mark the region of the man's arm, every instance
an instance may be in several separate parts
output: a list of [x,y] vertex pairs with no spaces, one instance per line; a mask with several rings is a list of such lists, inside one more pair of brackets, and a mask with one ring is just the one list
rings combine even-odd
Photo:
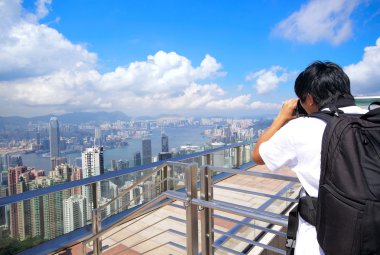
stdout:
[[259,139],[256,144],[254,150],[252,154],[252,158],[255,163],[260,165],[265,164],[259,152],[260,145],[264,142],[269,140],[282,126],[290,120],[296,118],[293,114],[294,111],[296,107],[298,99],[290,99],[285,102],[282,107],[278,115],[274,120],[271,125],[264,133]]

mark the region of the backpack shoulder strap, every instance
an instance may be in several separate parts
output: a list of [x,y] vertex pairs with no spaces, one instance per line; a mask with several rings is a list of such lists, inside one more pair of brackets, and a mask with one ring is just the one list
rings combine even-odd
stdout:
[[361,119],[368,120],[372,120],[378,122],[380,122],[380,107],[369,111],[365,114],[360,117]]
[[370,103],[368,107],[368,109],[369,111],[380,107],[380,101],[375,101],[371,103]]

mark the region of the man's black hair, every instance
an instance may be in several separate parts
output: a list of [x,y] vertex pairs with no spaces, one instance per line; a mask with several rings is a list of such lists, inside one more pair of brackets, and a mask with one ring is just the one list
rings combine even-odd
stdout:
[[326,62],[316,61],[307,67],[304,71],[300,73],[295,82],[294,91],[303,103],[309,93],[312,96],[319,109],[323,108],[327,105],[334,104],[338,99],[343,98],[353,99],[350,90],[350,82],[349,78],[339,65],[331,62]]

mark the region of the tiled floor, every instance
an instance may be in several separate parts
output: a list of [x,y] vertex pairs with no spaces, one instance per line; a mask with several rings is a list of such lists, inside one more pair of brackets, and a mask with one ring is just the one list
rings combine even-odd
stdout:
[[[118,254],[122,255],[149,254],[153,255],[166,254],[186,254],[186,239],[185,235],[186,231],[185,218],[185,210],[175,206],[168,205],[153,212],[148,215],[122,225],[111,230],[102,238],[103,254],[108,255]],[[216,184],[218,185],[249,191],[253,191],[271,194],[275,194],[286,186],[288,182],[271,179],[241,175],[235,175]],[[224,189],[214,188],[214,199],[248,208],[259,208],[270,198],[256,196]],[[259,230],[241,226],[237,228],[238,223],[216,217],[214,220],[214,229],[225,232],[235,229],[234,235],[252,240]],[[240,251],[246,247],[247,243],[236,239],[226,238],[222,244],[225,247]],[[286,206],[286,202],[278,201],[270,206],[270,211],[278,213]],[[219,211],[214,211],[215,214],[226,217],[232,218],[239,221],[243,221],[245,217],[233,215]],[[251,171],[268,172],[266,168],[262,166],[258,166],[250,169]],[[290,170],[285,169],[277,172],[279,174],[295,176]],[[263,225],[265,223],[252,220],[245,220],[250,223]],[[215,233],[214,240],[221,241],[221,234]],[[230,254],[226,251],[218,250],[215,254]],[[183,203],[175,202],[178,205],[183,206]],[[198,228],[199,232],[201,228],[199,224]],[[81,254],[76,252],[70,254]]]

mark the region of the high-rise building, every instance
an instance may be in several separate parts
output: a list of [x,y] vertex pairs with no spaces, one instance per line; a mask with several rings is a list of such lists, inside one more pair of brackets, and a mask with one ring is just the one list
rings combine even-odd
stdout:
[[70,165],[66,163],[64,163],[57,165],[54,169],[54,170],[49,172],[49,176],[50,176],[53,178],[55,178],[65,182],[71,180],[71,178],[73,171],[73,166]]
[[146,164],[151,163],[152,161],[152,152],[151,139],[143,139],[142,142],[142,154],[143,158],[142,161],[143,165]]
[[140,166],[141,164],[141,153],[139,152],[135,152],[134,155],[134,166]]
[[99,127],[95,127],[94,143],[94,147],[95,146],[99,147],[102,146],[101,131]]
[[43,211],[44,233],[44,238],[49,240],[57,237],[64,234],[64,228],[63,217],[64,217],[63,210],[63,200],[70,196],[70,190],[63,190],[65,191],[54,192],[43,196]]
[[39,131],[37,131],[36,134],[36,144],[39,145],[41,144],[41,140]]
[[50,158],[51,162],[51,165],[52,169],[50,170],[55,170],[56,167],[62,164],[66,164],[67,162],[67,158],[63,157],[52,157]]
[[65,234],[70,232],[78,228],[85,226],[86,224],[87,218],[86,220],[87,214],[87,201],[85,197],[80,195],[74,195],[64,200],[63,204],[64,218],[64,232]]
[[117,170],[117,161],[114,159],[112,159],[111,162],[111,170],[114,170],[112,171]]
[[[82,174],[83,178],[87,178],[93,176],[100,175],[104,173],[104,164],[103,147],[94,147],[92,148],[87,148],[82,154]],[[91,185],[87,185],[82,187],[82,195],[86,198],[87,202],[87,220],[91,219],[91,212],[94,207],[93,194]],[[99,200],[101,196],[101,188],[99,184],[96,192],[96,196]],[[102,192],[106,192],[105,190]]]
[[157,196],[157,192],[155,183],[152,181],[145,181],[143,185],[143,195],[144,201],[148,201]]
[[[30,219],[32,232],[32,236],[38,236],[44,239],[52,239],[58,237],[64,233],[64,224],[63,220],[64,216],[63,207],[63,200],[71,196],[71,190],[67,189],[62,191],[50,193],[43,196],[34,198],[30,200]],[[52,175],[51,177],[41,176],[38,177],[34,180],[29,182],[29,186],[30,190],[33,190],[48,187],[63,181],[59,176]]]
[[161,138],[161,143],[162,147],[161,152],[169,152],[169,138],[166,134],[162,133]]
[[117,163],[117,170],[121,170],[124,169],[129,168],[129,161],[127,160],[118,160]]
[[[82,179],[82,169],[80,168],[74,168],[71,174],[70,180],[73,181]],[[71,191],[73,195],[81,195],[82,193],[81,186],[77,186],[73,188],[72,189]]]
[[83,178],[99,175],[104,173],[104,158],[103,153],[104,155],[103,147],[95,147],[91,148],[86,148],[86,149],[82,154],[82,164]]
[[[53,117],[50,119],[49,126],[49,130],[50,150],[50,157],[52,158],[61,156],[60,155],[60,140],[59,125],[57,117]],[[54,169],[53,164],[51,168],[52,169]]]
[[172,153],[168,152],[160,152],[158,155],[158,160],[161,161],[166,160],[172,158]]
[[21,155],[10,155],[8,161],[8,167],[24,166],[23,165],[22,159]]
[[[27,210],[28,204],[24,204],[25,201],[15,203],[11,204],[10,209],[10,237],[17,237],[21,239],[19,240],[24,240],[28,234],[25,227],[26,220],[25,216],[25,210]],[[26,166],[18,166],[16,167],[10,167],[8,170],[8,194],[11,195],[18,194],[26,191],[26,184],[25,179],[27,179],[27,170],[28,170]]]

